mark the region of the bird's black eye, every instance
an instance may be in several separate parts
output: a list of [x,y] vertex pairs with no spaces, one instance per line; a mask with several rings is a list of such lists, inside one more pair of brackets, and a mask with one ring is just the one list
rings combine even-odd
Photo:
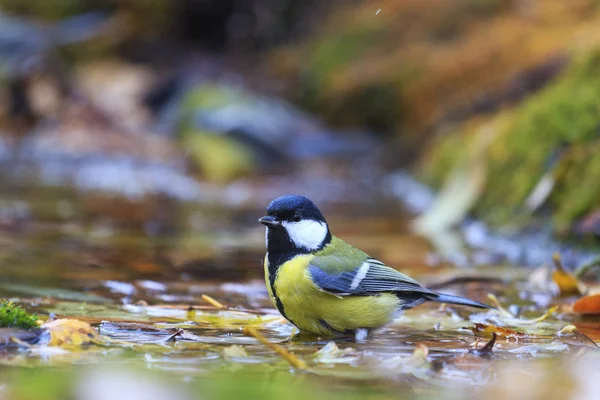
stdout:
[[293,221],[296,222],[300,222],[301,218],[302,217],[298,214],[295,214],[293,217]]

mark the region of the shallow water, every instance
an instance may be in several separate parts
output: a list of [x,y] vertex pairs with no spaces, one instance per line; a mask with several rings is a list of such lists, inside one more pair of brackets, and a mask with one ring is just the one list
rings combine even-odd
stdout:
[[[487,293],[494,293],[505,307],[519,308],[519,317],[426,304],[408,312],[361,344],[349,338],[323,338],[299,334],[273,308],[264,285],[261,262],[264,251],[264,231],[255,221],[262,213],[262,208],[170,203],[165,200],[135,204],[100,196],[79,197],[70,190],[45,191],[26,204],[8,196],[4,202],[5,216],[0,227],[0,298],[10,298],[44,318],[73,318],[89,323],[100,332],[101,343],[82,347],[6,346],[0,349],[0,385],[7,398],[28,398],[23,383],[35,378],[36,390],[52,399],[82,389],[86,394],[77,398],[106,398],[91,395],[96,381],[106,381],[105,389],[125,394],[134,380],[149,381],[145,387],[151,399],[162,391],[175,397],[236,398],[243,393],[258,397],[326,396],[326,388],[351,398],[417,397],[510,397],[510,389],[501,384],[503,375],[517,369],[536,369],[535,377],[551,386],[555,369],[570,362],[567,374],[575,374],[573,387],[586,386],[600,368],[584,379],[574,373],[584,361],[598,366],[598,358],[588,359],[600,337],[600,321],[577,319],[562,308],[540,323],[529,320],[545,313],[551,304],[570,305],[571,299],[558,300],[525,282],[532,271],[518,266],[462,268],[436,263],[427,241],[408,232],[406,218],[393,203],[384,203],[368,208],[356,204],[328,202],[324,210],[335,234],[430,286],[458,277],[485,277],[482,281],[445,286],[441,290],[487,302]],[[306,372],[295,368],[273,350],[242,330],[247,326],[257,327],[272,343],[279,343],[308,364]],[[478,351],[492,338],[489,332],[472,333],[476,323],[511,327],[520,333],[497,338],[492,351]],[[558,336],[559,329],[573,322],[585,336]],[[202,296],[207,295],[228,307],[218,310]]]

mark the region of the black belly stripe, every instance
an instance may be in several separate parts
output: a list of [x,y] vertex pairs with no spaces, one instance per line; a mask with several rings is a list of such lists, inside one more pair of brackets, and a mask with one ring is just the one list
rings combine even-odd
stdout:
[[277,294],[276,287],[275,289],[275,284],[279,268],[278,264],[274,264],[274,260],[269,253],[268,256],[268,266],[269,282],[270,286],[275,302],[276,307],[283,317],[293,324],[293,325],[298,326],[286,315],[285,311],[284,306]]

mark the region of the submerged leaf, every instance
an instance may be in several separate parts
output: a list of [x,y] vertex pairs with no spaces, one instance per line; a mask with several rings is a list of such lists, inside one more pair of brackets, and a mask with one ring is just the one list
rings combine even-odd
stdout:
[[416,368],[429,368],[429,358],[428,360],[429,352],[429,348],[425,344],[419,343],[415,349],[408,360],[408,364]]
[[560,339],[563,343],[574,346],[582,346],[597,349],[598,345],[593,340],[583,333],[575,329],[572,334],[566,335],[562,335]]
[[429,349],[425,344],[419,343],[410,356],[395,356],[390,358],[388,357],[381,359],[375,359],[376,365],[373,365],[373,369],[377,371],[382,376],[388,376],[395,378],[403,374],[408,374],[420,379],[426,380],[430,378],[430,373],[432,369],[432,365],[429,359]]
[[330,364],[337,363],[348,363],[354,361],[358,359],[358,355],[353,348],[349,348],[341,349],[337,346],[335,342],[330,342],[314,354],[314,360],[320,363]]
[[224,357],[228,359],[235,358],[244,358],[248,357],[248,354],[243,346],[237,345],[230,345],[232,346],[228,346],[223,349],[223,353]]

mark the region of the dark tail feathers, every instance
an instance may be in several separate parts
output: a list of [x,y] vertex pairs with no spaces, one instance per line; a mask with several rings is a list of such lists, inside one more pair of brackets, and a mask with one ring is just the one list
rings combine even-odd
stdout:
[[467,299],[462,297],[437,293],[435,293],[431,296],[427,296],[428,300],[435,302],[452,304],[468,306],[477,308],[488,309],[495,309],[494,307],[481,303]]

